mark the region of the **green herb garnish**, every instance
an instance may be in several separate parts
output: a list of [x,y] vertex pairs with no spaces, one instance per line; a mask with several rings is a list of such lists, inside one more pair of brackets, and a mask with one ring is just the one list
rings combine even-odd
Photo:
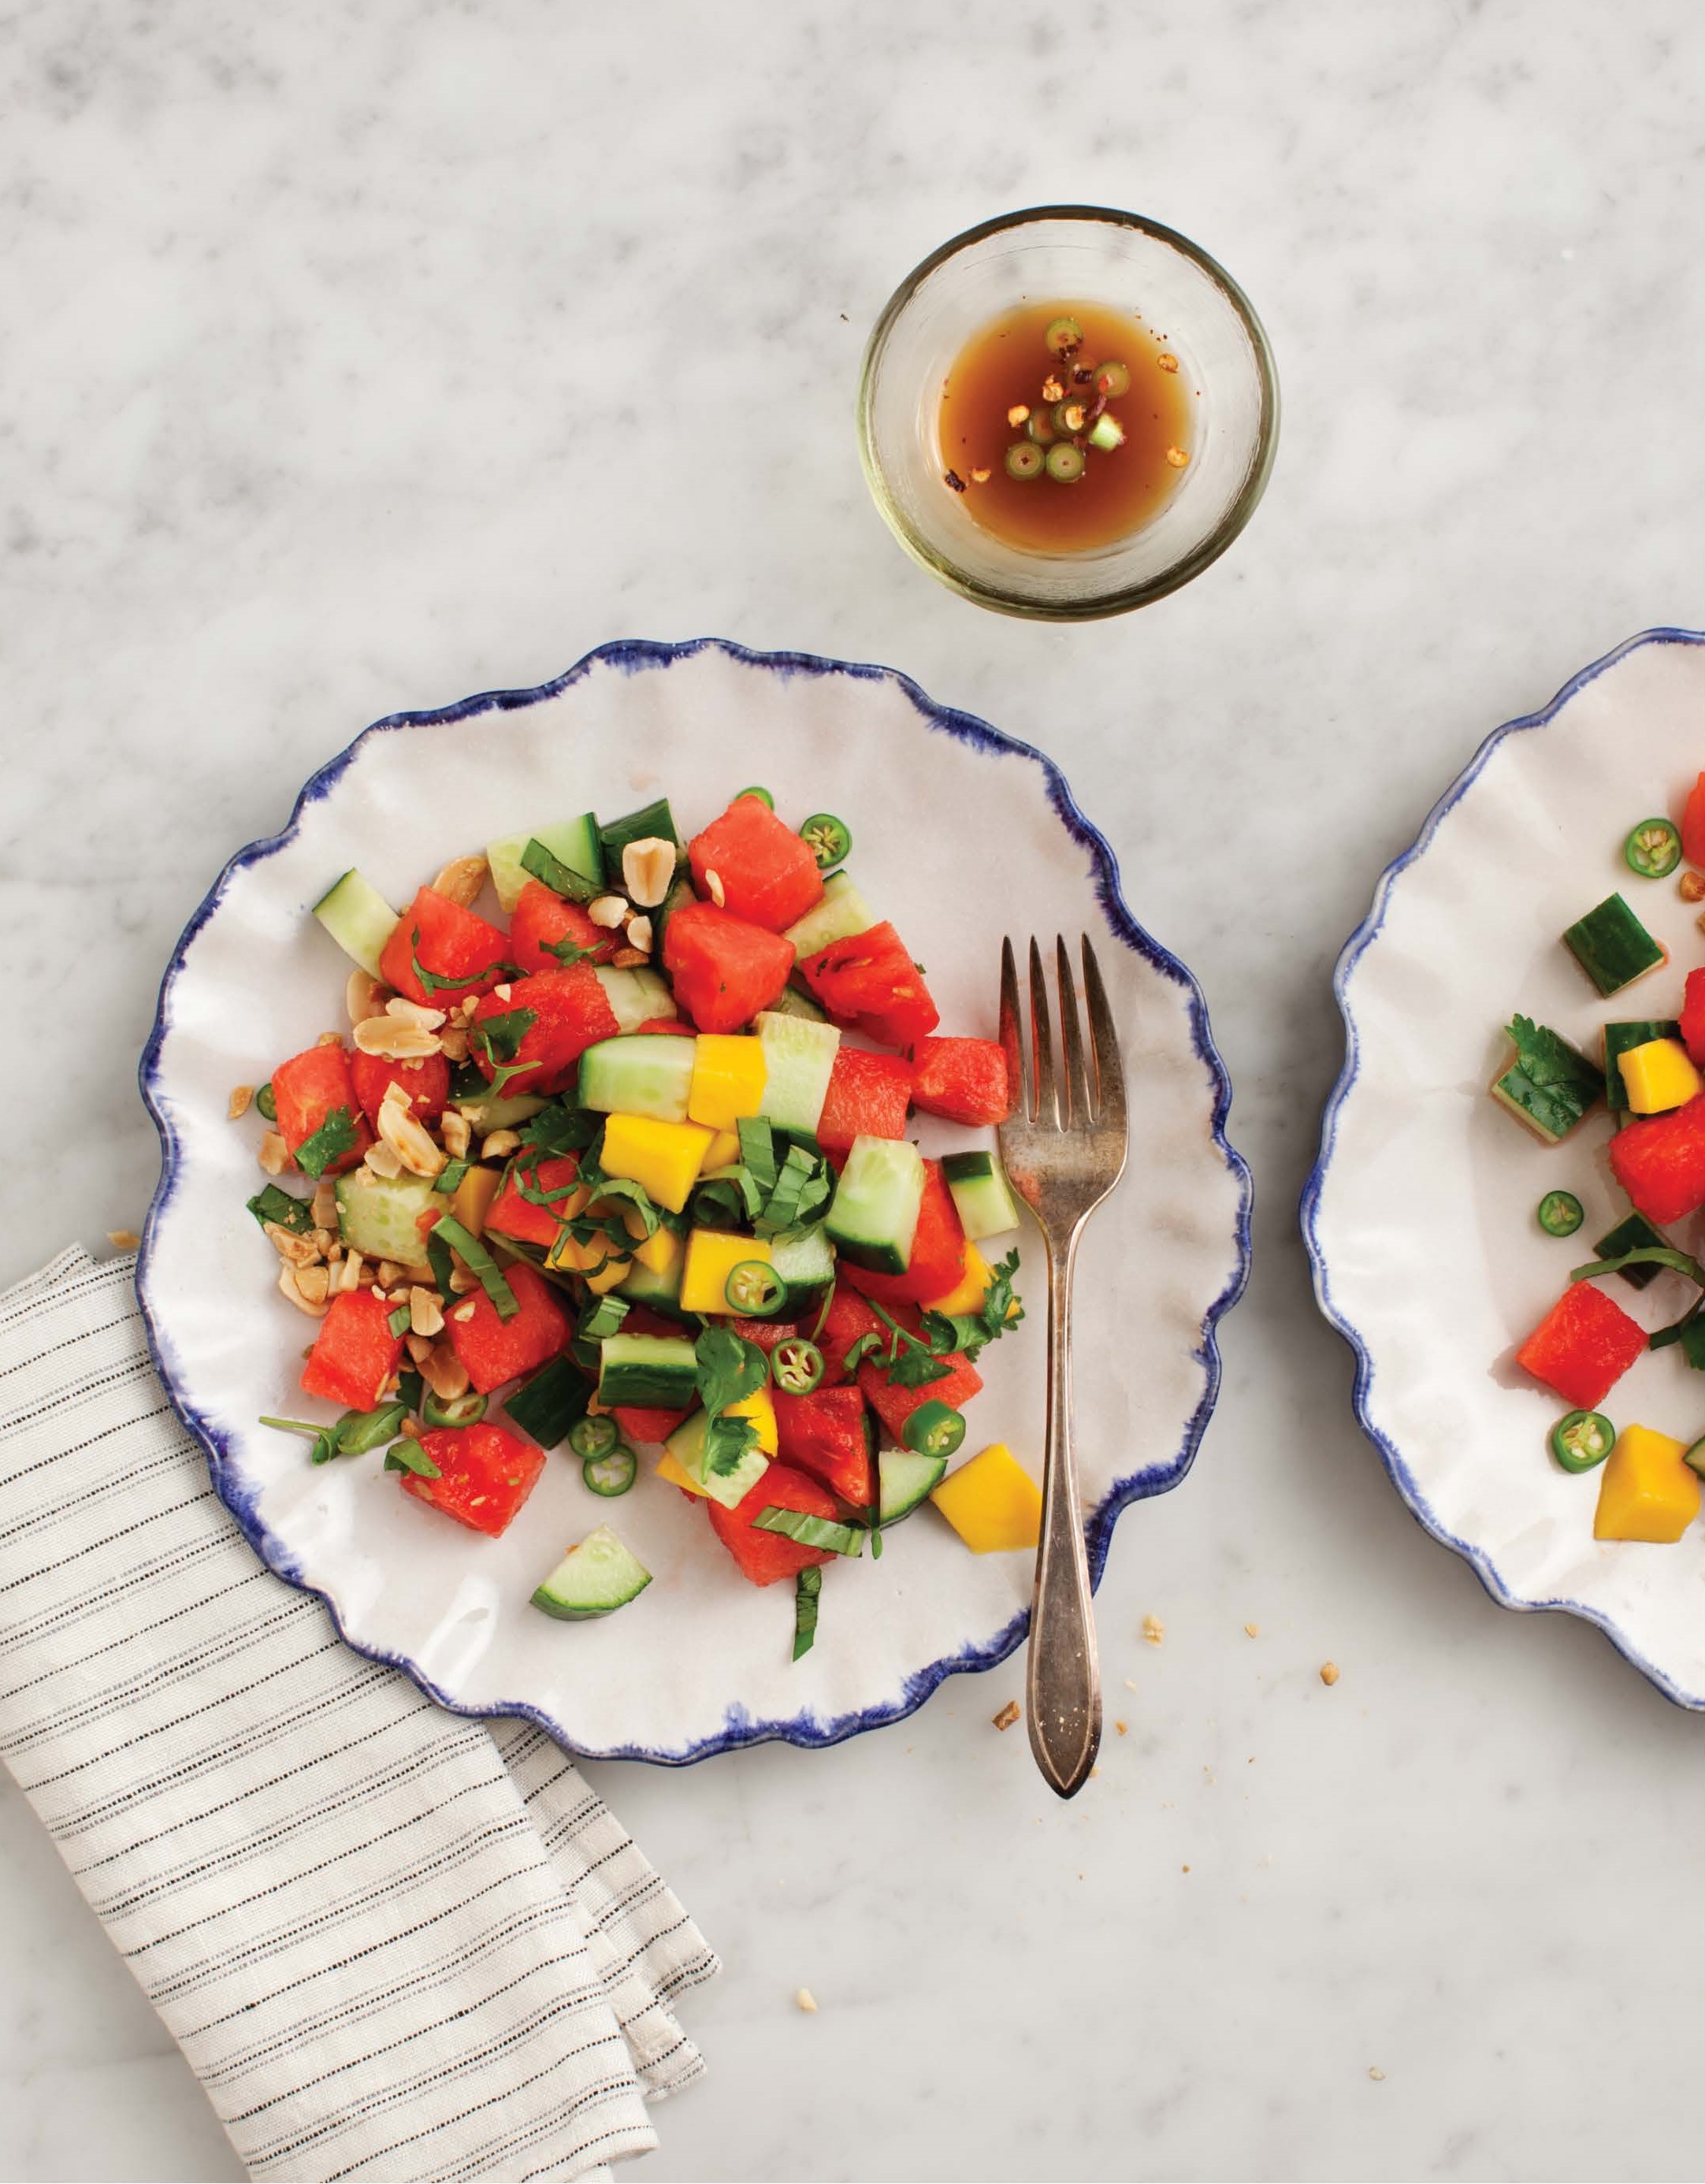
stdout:
[[449,1195],[454,1194],[473,1164],[466,1158],[454,1158],[448,1161],[432,1185],[435,1193]]
[[[431,1247],[434,1240],[453,1251],[460,1257],[491,1301],[501,1321],[514,1318],[521,1309],[517,1298],[497,1263],[481,1241],[450,1214],[444,1214],[427,1234],[429,1256],[436,1275],[439,1262],[431,1258]],[[446,1298],[452,1294],[446,1279],[438,1284]]]
[[1516,1048],[1515,1061],[1498,1078],[1493,1090],[1500,1100],[1553,1139],[1565,1136],[1606,1093],[1604,1073],[1553,1031],[1518,1014],[1506,1028]]
[[722,1327],[708,1327],[696,1340],[697,1388],[706,1417],[702,1462],[705,1474],[725,1477],[733,1473],[745,1452],[757,1443],[756,1428],[749,1418],[727,1418],[721,1414],[766,1384],[769,1362],[761,1348]]
[[437,1479],[442,1476],[441,1468],[426,1456],[419,1444],[406,1438],[396,1442],[387,1451],[382,1467],[385,1470],[408,1474],[430,1479]]
[[592,901],[602,892],[600,886],[564,863],[544,844],[532,837],[524,846],[520,861],[522,868],[560,896],[581,905]]
[[813,1565],[800,1572],[796,1580],[795,1630],[792,1658],[797,1661],[811,1650],[815,1640],[822,1574],[821,1566]]
[[357,1134],[350,1108],[340,1105],[329,1112],[318,1128],[295,1150],[294,1158],[303,1172],[317,1180],[323,1176],[327,1167],[355,1146]]
[[270,1223],[283,1227],[296,1235],[309,1233],[315,1226],[310,1201],[294,1197],[270,1182],[262,1190],[247,1202],[248,1209],[263,1227]]

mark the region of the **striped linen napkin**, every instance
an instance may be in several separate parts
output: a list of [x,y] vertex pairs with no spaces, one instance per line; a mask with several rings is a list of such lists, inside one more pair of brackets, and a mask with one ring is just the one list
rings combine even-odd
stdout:
[[579,2178],[656,2145],[646,2104],[690,2084],[705,2065],[672,2014],[675,1998],[717,1970],[717,1960],[648,1861],[554,1744],[526,1724],[464,1720],[437,1708],[402,1676],[345,1648],[320,1605],[264,1568],[211,1489],[203,1454],[176,1421],[148,1355],[129,1256],[98,1265],[76,1248],[0,1296],[0,1752],[124,1958],[200,2078],[240,2157],[254,2178],[429,2180]]

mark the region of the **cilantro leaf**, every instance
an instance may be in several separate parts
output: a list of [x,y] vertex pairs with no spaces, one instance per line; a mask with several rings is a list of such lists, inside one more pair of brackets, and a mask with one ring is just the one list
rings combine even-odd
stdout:
[[703,1467],[707,1474],[726,1478],[735,1471],[743,1456],[757,1443],[756,1429],[751,1418],[723,1417],[728,1407],[752,1395],[768,1380],[768,1361],[762,1349],[725,1328],[710,1327],[699,1336],[695,1347],[698,1391],[706,1415]]
[[847,1349],[844,1360],[844,1368],[850,1376],[863,1361],[881,1350],[882,1339],[877,1332],[872,1330],[861,1334]]
[[318,1128],[296,1148],[294,1157],[302,1172],[318,1180],[328,1167],[354,1146],[357,1134],[350,1108],[343,1105],[331,1109]]
[[588,1149],[600,1134],[605,1120],[603,1113],[555,1100],[521,1126],[518,1133],[524,1145],[543,1155],[554,1156]]
[[418,1443],[405,1438],[396,1442],[387,1453],[382,1468],[386,1470],[409,1474],[431,1479],[442,1477],[441,1469],[425,1453]]
[[559,941],[542,943],[546,951],[555,958],[562,967],[570,968],[586,960],[595,958],[605,944],[600,940],[589,946],[582,946],[571,936],[566,936]]
[[1506,1028],[1516,1049],[1514,1062],[1498,1078],[1494,1089],[1500,1099],[1552,1139],[1563,1138],[1606,1093],[1605,1074],[1555,1032],[1518,1014]]

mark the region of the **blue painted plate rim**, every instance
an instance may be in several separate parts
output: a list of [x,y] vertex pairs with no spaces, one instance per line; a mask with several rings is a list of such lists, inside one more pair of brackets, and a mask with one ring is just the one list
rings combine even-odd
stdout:
[[363,1644],[348,1634],[331,1597],[311,1582],[260,1518],[254,1496],[237,1479],[224,1435],[179,1390],[168,1340],[149,1293],[153,1234],[176,1188],[181,1152],[158,1083],[173,987],[190,944],[215,911],[232,875],[288,844],[308,806],[331,793],[368,738],[416,727],[448,725],[494,710],[514,710],[554,698],[602,666],[632,673],[666,667],[710,650],[769,672],[891,682],[902,690],[926,726],[981,751],[1024,757],[1042,767],[1050,805],[1072,837],[1091,854],[1098,898],[1112,933],[1189,994],[1192,1044],[1214,1084],[1212,1139],[1240,1188],[1233,1275],[1205,1313],[1195,1357],[1206,1375],[1203,1394],[1173,1460],[1117,1482],[1089,1528],[1088,1546],[1092,1582],[1099,1586],[1117,1519],[1131,1503],[1174,1488],[1189,1471],[1217,1400],[1221,1375],[1217,1324],[1244,1293],[1251,1256],[1252,1175],[1225,1132],[1233,1090],[1229,1072],[1212,1039],[1204,996],[1190,970],[1144,929],[1124,901],[1116,852],[1078,805],[1060,766],[1045,753],[970,713],[933,701],[912,678],[893,668],[788,650],[759,651],[726,638],[704,638],[678,642],[620,638],[594,648],[560,676],[536,686],[481,691],[444,707],[399,711],[374,721],[305,782],[281,832],[248,844],[226,861],[180,935],[162,978],[153,1023],[137,1067],[140,1094],[161,1139],[162,1172],[145,1223],[135,1281],[153,1362],[178,1416],[206,1451],[215,1488],[261,1560],[281,1578],[320,1601],[342,1638],[359,1654],[399,1670],[447,1712],[475,1718],[523,1718],[580,1758],[683,1766],[751,1745],[777,1741],[821,1749],[911,1716],[950,1674],[989,1670],[1011,1656],[1027,1634],[1029,1611],[1023,1609],[988,1641],[936,1660],[906,1680],[900,1701],[822,1721],[809,1713],[767,1721],[732,1707],[721,1731],[674,1752],[638,1746],[589,1747],[540,1708],[521,1700],[488,1708],[460,1704],[408,1657]]
[[1353,1402],[1358,1423],[1379,1456],[1412,1516],[1432,1537],[1464,1558],[1496,1604],[1517,1613],[1563,1612],[1597,1627],[1621,1654],[1677,1707],[1705,1712],[1705,1691],[1689,1691],[1646,1657],[1614,1618],[1585,1602],[1565,1597],[1528,1601],[1515,1595],[1488,1550],[1453,1533],[1430,1503],[1401,1451],[1371,1419],[1368,1400],[1374,1368],[1368,1343],[1333,1295],[1329,1268],[1317,1226],[1322,1194],[1334,1152],[1340,1116],[1359,1075],[1358,1029],[1349,995],[1349,982],[1358,961],[1382,930],[1391,889],[1401,875],[1425,853],[1443,820],[1471,789],[1496,750],[1512,735],[1545,728],[1580,691],[1632,653],[1653,644],[1705,647],[1705,631],[1659,625],[1638,632],[1568,677],[1545,707],[1502,723],[1490,733],[1432,808],[1414,841],[1387,866],[1377,883],[1368,914],[1346,941],[1334,967],[1333,990],[1345,1029],[1345,1061],[1323,1112],[1320,1146],[1301,1196],[1299,1216],[1319,1309],[1355,1356]]

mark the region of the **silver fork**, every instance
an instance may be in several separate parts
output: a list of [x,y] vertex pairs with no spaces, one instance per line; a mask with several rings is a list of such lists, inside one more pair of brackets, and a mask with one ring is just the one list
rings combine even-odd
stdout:
[[[1087,1060],[1072,967],[1063,938],[1056,938],[1058,1012],[1050,1005],[1039,943],[1030,940],[1028,1009],[1022,1011],[1012,942],[1002,940],[999,1031],[1016,1095],[1013,1117],[997,1131],[1000,1150],[1011,1180],[1033,1212],[1043,1233],[1048,1255],[1047,1400],[1041,1532],[1035,1572],[1027,1680],[1027,1713],[1031,1748],[1043,1775],[1062,1798],[1076,1794],[1095,1762],[1102,1730],[1099,1666],[1079,1490],[1073,1447],[1070,1306],[1075,1256],[1084,1225],[1123,1173],[1128,1151],[1125,1092],[1117,1032],[1094,950],[1086,935],[1080,943],[1090,1040]],[[1063,1067],[1056,1075],[1052,1025],[1057,1012]]]

